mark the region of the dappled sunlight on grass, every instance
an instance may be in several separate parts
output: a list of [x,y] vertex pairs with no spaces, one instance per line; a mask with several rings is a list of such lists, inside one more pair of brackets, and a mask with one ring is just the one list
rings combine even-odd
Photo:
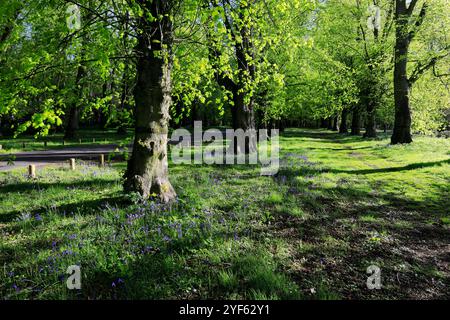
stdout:
[[[449,228],[448,220],[450,169],[448,140],[418,136],[414,145],[390,147],[387,138],[366,141],[358,137],[343,136],[325,131],[291,129],[281,139],[281,170],[275,177],[260,176],[260,166],[170,165],[171,180],[178,194],[177,202],[168,206],[122,194],[121,179],[126,164],[117,163],[102,169],[92,165],[79,165],[76,171],[54,167],[39,170],[37,179],[28,179],[24,169],[0,173],[0,261],[5,271],[0,274],[0,295],[5,298],[105,299],[175,298],[280,299],[387,298],[442,297],[449,293],[444,280],[449,276],[442,254],[448,244]],[[385,288],[378,293],[365,289],[366,267],[377,263],[383,270]],[[65,288],[65,269],[72,264],[81,264],[83,275],[83,290],[74,293]],[[433,294],[423,291],[433,283]]]

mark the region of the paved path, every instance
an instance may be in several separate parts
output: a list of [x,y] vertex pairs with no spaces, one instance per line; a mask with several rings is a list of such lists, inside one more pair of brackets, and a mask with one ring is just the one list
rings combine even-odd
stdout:
[[[13,154],[0,154],[0,171],[7,171],[19,168],[26,167],[31,164],[35,164],[37,167],[41,167],[51,165],[59,165],[65,163],[72,158],[84,160],[97,160],[101,154],[104,154],[106,159],[112,154],[112,159],[122,159],[124,148],[114,144],[110,144],[108,145],[93,145],[82,147],[71,147],[69,146],[62,149],[53,149],[42,151],[32,151]],[[184,139],[180,138],[177,140],[169,140],[168,145],[176,145]],[[14,164],[8,166],[8,160],[14,155]],[[195,138],[192,134],[191,139],[191,145],[193,145],[197,142],[202,143],[195,140]],[[132,151],[132,147],[131,143],[128,147],[130,155]]]
[[[25,167],[31,164],[34,164],[39,167],[64,163],[72,158],[86,160],[93,160],[98,158],[103,153],[107,159],[111,153],[115,159],[122,157],[124,149],[116,145],[92,145],[94,146],[80,147],[69,147],[62,149],[24,152],[13,154],[4,154],[0,155],[0,171],[7,171],[18,168]],[[13,165],[8,165],[7,161],[13,156],[15,156]],[[131,146],[127,149],[131,152]]]

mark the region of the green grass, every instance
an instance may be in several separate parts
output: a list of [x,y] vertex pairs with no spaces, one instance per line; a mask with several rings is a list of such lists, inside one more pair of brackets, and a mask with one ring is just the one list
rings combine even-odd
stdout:
[[[445,252],[449,240],[450,140],[417,136],[413,144],[405,146],[390,146],[387,137],[368,141],[358,137],[342,136],[328,131],[291,129],[281,138],[281,169],[276,177],[262,177],[258,166],[170,165],[171,180],[179,196],[178,201],[169,207],[122,194],[121,179],[126,163],[116,163],[103,169],[80,164],[75,172],[62,168],[40,169],[36,179],[30,180],[23,169],[0,173],[0,298],[9,299],[196,299],[204,298],[251,299],[449,298],[449,271],[445,267]],[[83,275],[81,291],[68,291],[65,285],[67,266],[79,263]],[[383,290],[370,291],[365,287],[367,266],[377,264],[382,270]]]

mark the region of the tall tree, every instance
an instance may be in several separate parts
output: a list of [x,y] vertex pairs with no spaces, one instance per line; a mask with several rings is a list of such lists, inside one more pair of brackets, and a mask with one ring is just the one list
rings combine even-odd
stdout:
[[[407,73],[407,67],[409,46],[415,31],[408,31],[411,16],[418,1],[412,0],[408,8],[407,4],[407,0],[396,0],[395,20],[396,24],[395,64],[394,73],[394,87],[395,115],[394,130],[391,139],[391,144],[406,143],[412,143],[411,128],[410,93],[410,84]],[[415,23],[417,28],[421,25],[426,13],[426,2],[423,7]]]
[[128,192],[137,192],[146,198],[155,195],[165,202],[173,201],[176,194],[169,180],[168,173],[168,159],[167,150],[169,111],[172,101],[171,93],[172,87],[171,75],[173,64],[172,50],[174,38],[173,33],[173,17],[176,1],[170,0],[140,0],[136,2],[141,12],[137,27],[138,43],[136,49],[138,55],[137,70],[137,82],[134,93],[136,109],[135,114],[136,118],[135,137],[132,156],[129,161],[125,175],[124,189]]
[[[359,22],[358,34],[360,42],[362,42],[363,53],[365,65],[367,69],[365,73],[365,80],[362,84],[362,95],[361,99],[366,107],[367,114],[364,137],[369,138],[373,138],[377,136],[376,113],[382,101],[382,96],[387,93],[383,89],[386,74],[390,67],[386,62],[390,56],[390,33],[393,20],[393,3],[389,1],[377,0],[370,0],[367,7],[362,4],[363,0],[356,0],[356,6],[358,10]],[[369,16],[365,25],[361,21],[364,14],[369,9]],[[382,24],[382,12],[386,13]]]
[[[428,70],[434,67],[442,59],[449,56],[449,51],[450,47],[448,43],[441,44],[438,49],[432,50],[432,54],[428,53],[425,61],[420,61],[416,63],[410,76],[408,76],[408,62],[411,42],[415,38],[427,17],[427,13],[431,6],[438,5],[440,1],[434,1],[432,4],[428,1],[423,1],[419,12],[415,14],[415,8],[418,7],[419,0],[395,0],[395,15],[396,33],[394,71],[394,90],[395,112],[394,130],[391,139],[391,144],[412,143],[411,127],[412,121],[410,101],[411,89],[414,83]],[[443,6],[443,10],[448,9],[448,3],[446,8]],[[433,40],[436,44],[436,34]],[[445,27],[441,32],[446,32]]]
[[[258,1],[237,1],[224,0],[207,1],[207,7],[209,7],[212,13],[221,12],[221,19],[209,19],[206,32],[208,37],[210,50],[209,57],[216,72],[216,77],[219,84],[233,94],[233,105],[231,109],[232,115],[232,125],[235,130],[240,129],[247,131],[255,130],[254,93],[254,88],[256,77],[256,69],[255,50],[253,42],[254,25],[254,21],[251,14],[252,6]],[[223,43],[227,43],[232,49],[227,52],[233,52],[233,59],[230,61],[231,65],[225,66],[219,62],[224,50]],[[236,153],[251,153],[256,151],[256,139],[246,139],[245,150],[239,150],[237,143],[233,149]],[[211,33],[208,29],[212,25],[214,29],[218,23],[223,25],[226,31],[225,36],[232,41],[224,42],[224,39],[219,38]],[[234,65],[237,66],[235,70],[230,72]]]

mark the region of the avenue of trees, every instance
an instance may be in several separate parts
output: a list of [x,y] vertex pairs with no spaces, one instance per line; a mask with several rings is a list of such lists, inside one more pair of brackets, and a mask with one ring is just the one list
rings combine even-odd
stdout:
[[[156,193],[165,203],[177,196],[168,178],[168,156],[167,147],[169,128],[191,127],[196,120],[202,120],[204,126],[225,126],[237,129],[278,128],[289,126],[325,127],[343,134],[362,135],[366,138],[375,138],[378,130],[392,130],[391,144],[412,143],[414,134],[432,134],[449,129],[450,107],[449,77],[450,73],[450,2],[445,0],[117,0],[3,0],[0,9],[0,135],[16,136],[27,132],[41,137],[61,130],[67,139],[74,139],[81,127],[116,128],[120,133],[134,127],[135,135],[132,155],[128,163],[124,185],[126,191],[137,192],[146,197]],[[243,153],[253,152],[256,147],[249,141]],[[81,25],[73,21],[79,14]]]

